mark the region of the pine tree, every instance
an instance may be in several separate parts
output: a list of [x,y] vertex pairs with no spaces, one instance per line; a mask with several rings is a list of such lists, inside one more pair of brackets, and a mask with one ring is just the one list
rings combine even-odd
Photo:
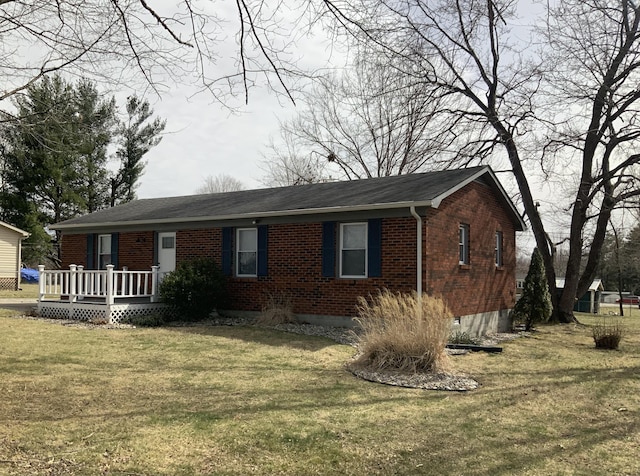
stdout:
[[540,253],[536,247],[532,254],[529,270],[524,282],[522,295],[514,307],[513,315],[514,321],[524,321],[526,330],[531,330],[535,323],[545,322],[550,318],[552,311],[551,299],[545,274],[545,267]]

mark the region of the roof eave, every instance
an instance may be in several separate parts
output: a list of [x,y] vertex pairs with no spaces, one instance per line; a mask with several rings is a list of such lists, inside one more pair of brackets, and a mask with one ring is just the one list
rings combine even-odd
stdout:
[[345,206],[302,209],[295,209],[278,211],[262,212],[255,212],[236,214],[212,216],[192,217],[170,218],[147,220],[136,220],[107,222],[66,224],[62,223],[49,226],[49,229],[62,231],[67,230],[71,230],[95,228],[106,228],[126,225],[127,226],[146,226],[158,224],[185,223],[195,223],[225,221],[244,219],[252,219],[288,216],[301,216],[308,215],[366,211],[415,207],[429,207],[433,206],[431,200],[423,201],[410,201],[361,205],[344,207]]

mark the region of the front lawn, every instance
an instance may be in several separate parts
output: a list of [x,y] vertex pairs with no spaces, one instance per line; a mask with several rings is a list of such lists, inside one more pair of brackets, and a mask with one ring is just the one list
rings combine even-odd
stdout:
[[[481,383],[480,389],[466,393],[404,389],[361,381],[344,370],[344,364],[353,354],[353,349],[327,340],[255,328],[227,327],[183,327],[156,329],[91,329],[0,316],[0,474],[106,474],[110,475],[273,474],[462,474],[467,475],[640,474],[640,315],[622,318],[628,330],[619,351],[595,350],[588,326],[543,327],[530,336],[505,343],[502,354],[475,353],[453,358],[456,370],[468,373]],[[594,318],[580,317],[589,324]]]
[[5,298],[13,298],[36,299],[38,296],[38,292],[39,288],[37,283],[27,283],[23,282],[20,286],[21,289],[17,290],[12,290],[0,289],[0,299]]

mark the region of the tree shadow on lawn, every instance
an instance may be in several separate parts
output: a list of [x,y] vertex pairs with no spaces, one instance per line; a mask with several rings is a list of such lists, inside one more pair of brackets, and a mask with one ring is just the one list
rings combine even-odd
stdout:
[[168,330],[189,334],[194,334],[202,336],[214,336],[277,347],[289,347],[293,349],[315,352],[331,346],[339,345],[343,345],[327,337],[299,334],[271,328],[247,325],[210,325],[197,323],[187,326],[169,326],[164,328]]

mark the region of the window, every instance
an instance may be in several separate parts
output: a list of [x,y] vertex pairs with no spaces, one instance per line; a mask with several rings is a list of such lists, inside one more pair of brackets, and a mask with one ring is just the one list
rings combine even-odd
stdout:
[[341,225],[340,230],[340,277],[347,277],[358,278],[367,276],[367,223],[346,223]]
[[175,236],[163,236],[161,240],[161,248],[164,249],[174,249],[175,247]]
[[239,276],[257,276],[257,228],[250,228],[248,229],[237,229],[237,261],[236,274]]
[[112,247],[111,238],[111,234],[105,235],[98,235],[98,261],[99,269],[106,269],[106,265],[112,264],[112,256],[111,251]]
[[466,265],[470,264],[469,251],[469,224],[460,224],[459,229],[459,264]]
[[495,264],[498,268],[503,266],[503,235],[501,231],[496,231],[495,238]]

